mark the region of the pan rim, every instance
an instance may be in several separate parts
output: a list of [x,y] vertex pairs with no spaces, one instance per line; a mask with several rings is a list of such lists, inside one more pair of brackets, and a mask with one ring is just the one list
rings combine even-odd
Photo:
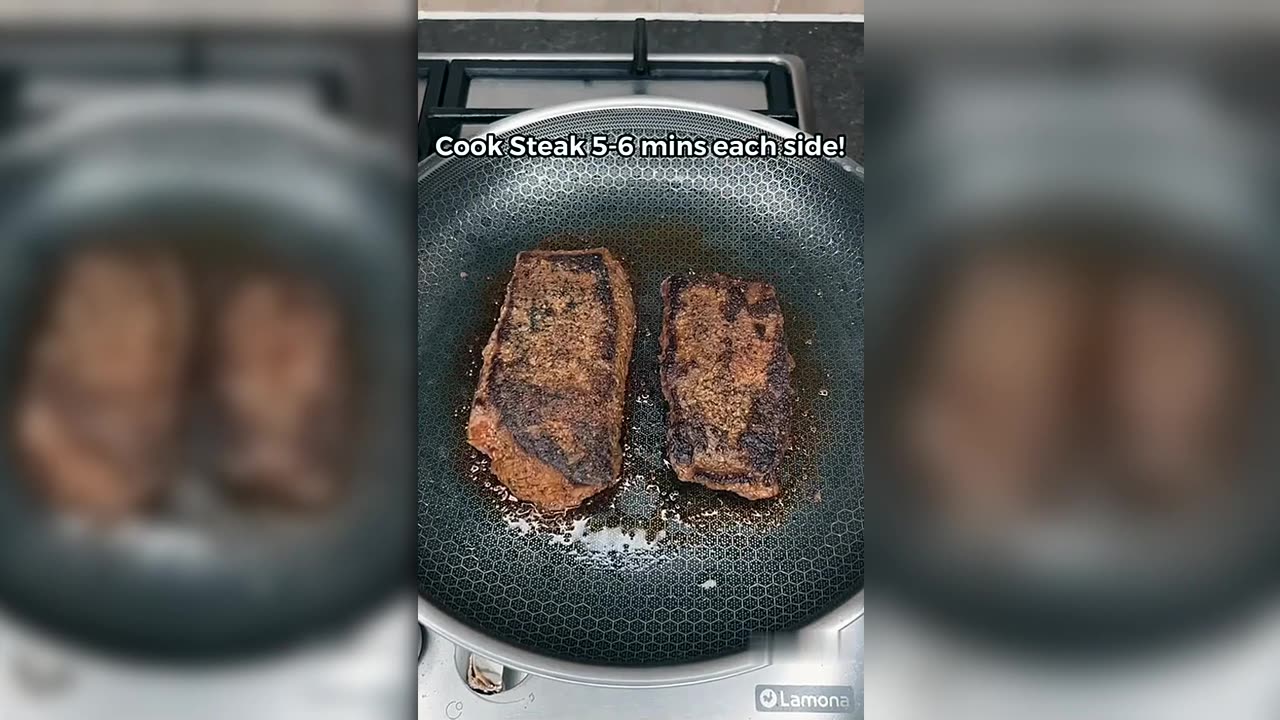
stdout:
[[[751,126],[780,137],[790,138],[798,136],[811,139],[812,134],[759,113],[710,103],[660,96],[622,96],[577,101],[528,110],[503,119],[484,127],[475,137],[486,137],[514,131],[542,121],[573,114],[616,109],[650,109],[683,111],[723,118]],[[420,182],[456,158],[433,155],[419,161],[417,181]],[[820,158],[854,174],[861,181],[865,181],[865,170],[862,165],[848,157],[842,158]]]
[[[332,181],[329,207],[364,208],[356,200],[371,198],[396,202],[394,193],[367,193],[362,182],[393,190],[397,174],[392,145],[324,116],[293,117],[286,106],[260,98],[238,103],[219,102],[227,96],[165,90],[125,103],[116,98],[95,102],[43,126],[16,135],[0,147],[0,174],[22,191],[0,210],[0,232],[8,233],[5,257],[8,271],[40,265],[83,240],[96,221],[127,227],[141,219],[172,228],[226,217],[225,226],[255,229],[252,244],[288,263],[304,256],[302,238],[315,261],[306,268],[325,281],[345,272],[368,273],[368,278],[334,290],[341,301],[370,304],[370,312],[355,309],[353,317],[377,318],[366,292],[406,286],[411,279],[387,279],[388,269],[395,270],[395,243],[384,243],[393,227],[381,219],[387,212],[345,213],[337,225],[300,212],[307,194],[292,188],[273,194],[239,184],[238,165],[211,143],[165,144],[133,160],[119,153],[118,146],[157,131],[164,141],[214,129],[260,144],[269,142],[311,152],[298,154]],[[110,617],[118,592],[93,588],[94,601],[71,614],[39,599],[50,587],[10,581],[0,593],[0,626],[20,621],[69,648],[141,663],[173,662],[183,666],[210,665],[271,656],[309,638],[337,633],[366,615],[395,589],[397,556],[375,564],[378,576],[354,592],[331,592],[333,605],[299,609],[296,592],[274,605],[264,600],[221,602],[256,619],[231,622],[199,614],[201,603],[191,603],[190,578],[149,592],[176,608],[174,617],[139,624],[136,607],[124,620]],[[105,142],[103,153],[90,153],[86,167],[116,171],[111,184],[86,188],[73,182],[84,158],[68,164],[59,159]],[[153,171],[122,180],[118,170],[193,162],[192,158],[219,160],[178,178]],[[199,582],[207,596],[210,578],[221,583],[257,574],[249,562],[218,560],[218,575],[205,575]],[[403,450],[369,444],[360,455],[392,473],[405,465]],[[0,453],[3,485],[18,485],[24,474],[7,442]],[[362,513],[343,508],[299,532],[309,539],[330,537],[325,526]],[[28,528],[55,527],[57,514],[33,494],[30,503],[40,513]],[[399,407],[390,391],[379,388],[368,395],[369,407]],[[157,571],[131,561],[124,573],[153,585]],[[27,300],[29,291],[40,284],[38,277],[29,283],[9,283],[6,297]],[[2,349],[4,368],[22,368],[22,344]],[[405,343],[379,329],[368,349]],[[333,534],[333,547],[364,536],[348,526],[346,535]],[[137,556],[132,547],[112,543],[108,549],[118,557]],[[103,549],[77,539],[61,547],[86,546],[99,558]],[[42,538],[32,546],[45,555],[53,545]],[[184,249],[187,238],[178,237],[162,244]],[[11,377],[0,383],[0,394],[19,384]],[[1,345],[17,336],[6,330]],[[266,622],[255,618],[269,613],[276,619]],[[332,562],[332,552],[315,561]],[[384,518],[368,526],[387,525]]]
[[[696,684],[736,676],[767,667],[771,664],[772,650],[768,635],[744,649],[726,656],[663,666],[612,666],[578,662],[557,658],[501,640],[452,616],[428,600],[419,592],[417,596],[418,622],[430,632],[437,633],[457,645],[523,671],[566,682],[604,687],[667,687]],[[542,121],[579,113],[619,109],[658,109],[684,111],[736,121],[780,137],[813,137],[812,134],[756,112],[695,101],[657,96],[625,96],[577,101],[528,110],[485,126],[475,137],[486,137],[511,132]],[[864,617],[865,577],[862,588],[834,608],[794,632],[823,632],[837,635]],[[433,155],[418,162],[418,184],[445,166],[455,158]],[[849,158],[821,158],[856,176],[859,183],[865,182],[865,171],[862,165]]]
[[[430,632],[437,633],[457,645],[514,668],[544,677],[577,684],[605,687],[647,688],[689,685],[724,679],[771,666],[773,648],[768,634],[745,649],[727,656],[672,665],[652,666],[611,666],[577,662],[553,657],[497,639],[455,618],[433,604],[419,593],[417,599],[417,621]],[[825,633],[836,636],[863,618],[865,612],[864,589],[822,616],[796,631],[800,633]]]

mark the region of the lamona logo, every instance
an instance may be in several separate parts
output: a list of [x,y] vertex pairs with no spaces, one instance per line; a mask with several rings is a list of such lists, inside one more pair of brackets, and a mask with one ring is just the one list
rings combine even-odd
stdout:
[[776,692],[770,688],[761,689],[759,696],[759,703],[765,708],[772,708],[776,706],[778,701],[778,697]]
[[838,712],[848,710],[851,704],[852,689],[846,686],[757,686],[757,709],[762,711],[781,712]]
[[848,696],[838,695],[790,694],[784,691],[779,696],[778,707],[784,708],[819,709],[847,709],[849,705]]

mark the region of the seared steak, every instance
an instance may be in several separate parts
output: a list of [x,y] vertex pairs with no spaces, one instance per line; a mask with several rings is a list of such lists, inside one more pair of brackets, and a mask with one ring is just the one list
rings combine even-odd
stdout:
[[190,282],[177,259],[165,253],[95,248],[73,256],[57,277],[46,317],[34,336],[29,366],[15,414],[17,442],[39,491],[59,507],[96,520],[115,520],[153,504],[171,483],[180,430],[179,416],[186,384],[186,364],[191,345],[192,307]]
[[311,508],[331,503],[342,494],[351,447],[350,382],[344,323],[335,299],[319,285],[281,274],[262,272],[238,280],[218,309],[214,374],[218,406],[226,422],[225,447],[221,455],[220,474],[228,489],[242,498],[282,507]]
[[517,497],[549,510],[569,509],[616,483],[621,470],[621,443],[625,387],[635,328],[635,315],[631,287],[624,269],[605,248],[579,251],[531,251],[519,253],[496,326],[483,353],[483,364],[468,427],[468,441],[491,458],[494,475]]
[[899,429],[905,441],[904,449],[924,500],[951,518],[984,525],[1026,516],[1052,499],[1054,492],[1050,474],[1070,447],[1075,406],[1084,394],[1078,380],[1081,352],[1091,343],[1093,290],[1090,281],[1056,258],[1003,253],[969,258],[950,271],[923,330],[912,379],[896,397],[905,408]]
[[701,276],[685,274],[668,278],[662,285],[664,308],[661,341],[661,380],[668,406],[667,457],[680,480],[734,493],[750,499],[773,498],[780,490],[779,468],[789,443],[793,401],[790,378],[794,363],[787,349],[780,306],[773,287],[763,282],[746,281],[719,274]]

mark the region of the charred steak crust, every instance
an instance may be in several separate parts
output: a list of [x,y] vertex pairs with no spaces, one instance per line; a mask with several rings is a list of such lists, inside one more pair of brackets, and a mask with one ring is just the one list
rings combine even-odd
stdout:
[[621,444],[625,390],[635,328],[635,312],[630,284],[624,269],[605,248],[576,251],[530,251],[519,253],[499,318],[483,354],[483,363],[468,428],[468,441],[491,458],[494,474],[519,498],[551,510],[568,509],[617,482],[621,469]]
[[664,303],[660,366],[663,393],[668,405],[667,457],[680,480],[735,493],[752,500],[776,496],[780,489],[779,467],[789,444],[793,398],[790,378],[794,363],[787,349],[780,306],[773,287],[763,282],[747,281],[720,274],[702,275],[685,274],[668,277],[661,287]]

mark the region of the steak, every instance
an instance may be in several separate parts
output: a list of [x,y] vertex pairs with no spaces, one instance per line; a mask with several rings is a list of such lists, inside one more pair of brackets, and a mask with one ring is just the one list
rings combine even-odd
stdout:
[[764,282],[746,281],[721,274],[699,275],[686,274],[668,277],[661,286],[664,303],[660,366],[663,392],[668,404],[667,458],[679,479],[755,500],[773,497],[780,491],[779,467],[789,444],[793,400],[790,378],[794,363],[787,349],[780,306],[773,287]]
[[625,389],[635,329],[635,313],[630,283],[623,268],[605,248],[579,251],[530,251],[519,253],[498,321],[483,352],[483,364],[469,422],[468,442],[491,458],[492,472],[517,497],[547,510],[567,510],[616,483],[621,471],[621,444]]
[[58,274],[44,319],[32,338],[29,364],[15,412],[16,441],[37,490],[59,508],[95,521],[108,522],[130,516],[155,504],[172,484],[174,459],[180,444],[180,416],[187,383],[186,361],[191,351],[193,316],[191,283],[179,261],[167,253],[98,248],[74,254]]
[[318,508],[335,503],[345,489],[351,450],[351,384],[346,327],[336,298],[318,284],[283,274],[258,271],[238,280],[219,304],[215,325],[214,382],[219,410],[226,424],[219,460],[220,478],[232,494],[249,501],[290,509]]

